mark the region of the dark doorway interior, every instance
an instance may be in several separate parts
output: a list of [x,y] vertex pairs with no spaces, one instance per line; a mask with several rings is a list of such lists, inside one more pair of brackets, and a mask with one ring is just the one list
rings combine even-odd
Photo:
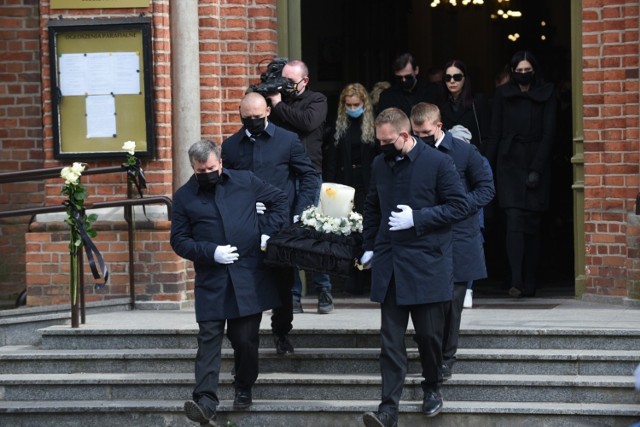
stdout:
[[[391,79],[391,62],[397,54],[409,51],[417,58],[421,77],[425,78],[430,67],[440,67],[450,59],[459,58],[466,62],[473,79],[474,89],[490,97],[494,90],[494,78],[517,50],[527,49],[533,51],[544,68],[545,78],[556,84],[560,104],[556,147],[553,157],[553,182],[552,207],[546,218],[539,288],[553,294],[573,295],[573,217],[571,156],[572,152],[570,58],[570,6],[568,1],[546,0],[485,0],[483,5],[463,5],[461,0],[454,7],[445,0],[435,7],[431,7],[432,0],[324,0],[320,1],[302,0],[302,58],[310,68],[312,89],[322,92],[329,98],[328,123],[335,120],[338,96],[343,86],[352,82],[360,82],[370,89],[376,81]],[[508,287],[509,274],[502,233],[502,219],[498,211],[488,219],[485,249],[490,277],[476,284],[477,294],[502,295]],[[522,17],[502,18],[509,11],[521,11]]]

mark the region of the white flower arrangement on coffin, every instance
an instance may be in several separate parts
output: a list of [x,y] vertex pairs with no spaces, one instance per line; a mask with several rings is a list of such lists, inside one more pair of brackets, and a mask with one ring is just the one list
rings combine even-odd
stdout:
[[323,214],[319,208],[315,206],[310,206],[302,212],[300,218],[303,224],[320,232],[326,233],[330,233],[347,236],[353,233],[362,233],[362,215],[354,211],[349,212],[348,217],[341,217],[337,218]]

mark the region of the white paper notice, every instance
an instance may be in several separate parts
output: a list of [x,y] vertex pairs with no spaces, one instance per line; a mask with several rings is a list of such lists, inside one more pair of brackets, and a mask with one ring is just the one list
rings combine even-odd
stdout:
[[87,134],[87,138],[94,138],[115,137],[116,131],[115,98],[111,95],[86,96]]
[[91,53],[86,55],[87,61],[87,79],[88,95],[102,95],[111,94],[113,90],[114,73],[113,72],[113,59],[110,53]]
[[84,96],[88,92],[86,74],[87,74],[85,56],[84,54],[62,54],[59,61],[60,83],[60,89],[63,96]]
[[114,52],[112,56],[113,58],[113,73],[114,79],[112,92],[115,94],[140,94],[140,58],[138,53],[132,52]]
[[101,52],[99,53],[73,54],[64,54],[60,56],[59,64],[60,72],[60,88],[63,96],[105,95],[109,94],[116,95],[132,94],[137,95],[141,93],[140,76],[140,55],[136,52]]

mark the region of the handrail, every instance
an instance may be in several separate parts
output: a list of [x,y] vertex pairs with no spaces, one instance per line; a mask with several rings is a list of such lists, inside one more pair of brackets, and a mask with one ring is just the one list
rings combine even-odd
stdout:
[[[60,178],[60,173],[64,167],[54,167],[52,168],[36,169],[25,171],[0,173],[0,184],[9,183],[13,183],[44,179],[53,178]],[[83,176],[88,175],[123,172],[127,169],[122,165],[118,166],[93,168],[86,167],[82,174]]]
[[[167,207],[169,219],[171,217],[172,209],[172,200],[166,196],[153,196],[140,199],[126,199],[113,201],[97,202],[86,202],[85,206],[85,210],[92,209],[141,205],[164,203]],[[59,206],[47,206],[4,211],[0,211],[0,219],[17,216],[35,215],[36,214],[62,212],[66,211],[66,206],[61,205]]]
[[[172,200],[166,196],[152,196],[150,197],[135,199],[124,199],[122,200],[86,203],[85,209],[94,209],[116,207],[125,207],[125,219],[128,224],[129,266],[129,284],[131,304],[131,309],[135,308],[134,264],[133,259],[133,224],[131,210],[133,206],[140,205],[157,204],[162,203],[166,205],[169,220],[172,214]],[[58,206],[47,206],[4,211],[0,211],[0,219],[10,217],[32,215],[44,213],[65,212],[67,207],[63,205]],[[81,321],[84,325],[86,316],[85,311],[84,286],[83,263],[83,258],[81,255],[80,260],[80,311]],[[72,303],[71,320],[73,325],[78,325],[78,313]],[[104,171],[98,172],[94,169],[94,173],[109,173]],[[112,169],[110,168],[97,168],[100,169]]]

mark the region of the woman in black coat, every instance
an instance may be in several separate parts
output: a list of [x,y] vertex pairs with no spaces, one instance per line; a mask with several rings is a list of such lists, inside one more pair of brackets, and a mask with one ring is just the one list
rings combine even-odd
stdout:
[[364,201],[367,192],[371,174],[371,163],[377,152],[376,145],[373,108],[366,88],[358,83],[352,83],[343,88],[339,100],[336,123],[333,129],[330,156],[327,167],[328,173],[327,180],[350,186],[356,189],[354,207],[356,211],[362,213]]
[[453,60],[444,65],[445,74],[439,91],[437,104],[440,110],[444,129],[450,130],[457,125],[461,125],[470,131],[472,137],[469,142],[476,146],[480,151],[484,153],[484,142],[488,139],[490,118],[490,110],[488,101],[483,95],[474,93],[471,84],[471,79],[467,72],[467,66],[460,60]]
[[506,213],[506,245],[511,271],[511,287],[508,293],[513,297],[535,295],[536,281],[535,275],[539,260],[542,216],[549,206],[551,151],[554,140],[556,115],[556,102],[553,85],[543,80],[538,62],[529,51],[519,51],[510,60],[511,80],[498,88],[494,98],[491,125],[491,135],[486,154],[495,172],[499,205]]
[[[371,163],[377,153],[375,133],[373,107],[366,88],[358,83],[352,83],[344,87],[340,95],[336,122],[332,132],[327,169],[327,180],[350,186],[355,189],[354,202],[354,208],[356,212],[362,213],[371,175]],[[354,294],[361,294],[370,287],[370,271],[355,271],[345,284],[345,291]]]

